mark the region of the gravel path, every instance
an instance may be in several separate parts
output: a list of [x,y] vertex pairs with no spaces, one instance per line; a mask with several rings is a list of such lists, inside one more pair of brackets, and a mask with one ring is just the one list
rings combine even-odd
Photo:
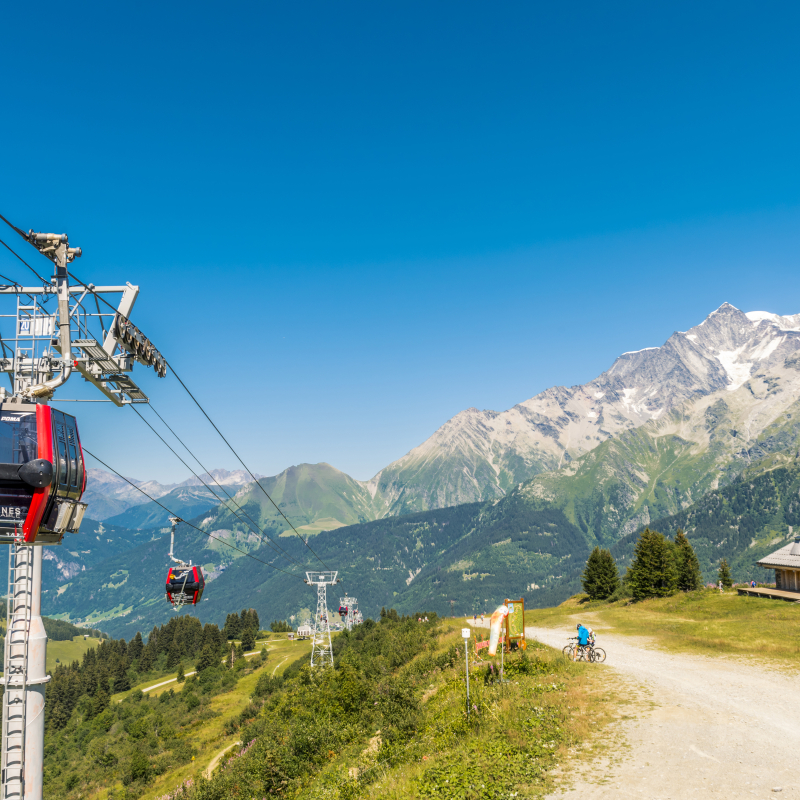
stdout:
[[[572,786],[554,796],[587,800],[617,798],[772,797],[800,797],[800,679],[770,668],[731,659],[665,653],[644,639],[599,633],[598,645],[607,651],[607,661],[600,669],[610,668],[634,703],[630,719],[623,719],[604,731],[611,755],[586,763],[580,759],[571,770]],[[560,649],[575,632],[573,626],[556,629],[526,627],[526,636]]]

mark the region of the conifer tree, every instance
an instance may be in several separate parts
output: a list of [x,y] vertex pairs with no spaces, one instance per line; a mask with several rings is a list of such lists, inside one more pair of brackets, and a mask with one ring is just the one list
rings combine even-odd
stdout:
[[255,637],[256,632],[253,628],[247,627],[242,633],[241,646],[244,651],[252,651],[255,647],[256,638]]
[[215,666],[218,662],[217,654],[215,649],[209,644],[203,647],[203,649],[197,662],[196,669],[198,673],[209,667]]
[[171,670],[177,667],[181,660],[181,651],[177,637],[174,637],[169,650],[166,665],[167,670]]
[[677,588],[682,591],[695,591],[702,587],[703,581],[698,558],[688,538],[683,530],[678,529],[675,540],[677,569]]
[[92,706],[92,716],[96,717],[106,709],[110,702],[110,692],[107,678],[103,678],[98,681],[97,687]]
[[129,690],[131,687],[130,679],[127,672],[127,666],[124,660],[120,659],[117,663],[115,668],[113,681],[115,693]]
[[137,632],[133,639],[131,641],[128,647],[128,655],[132,661],[134,661],[140,658],[144,647],[142,637],[140,632]]
[[661,534],[646,528],[639,537],[634,550],[634,558],[627,572],[626,581],[634,599],[641,600],[650,597],[663,597],[674,593],[677,588],[677,572],[674,553],[675,547]]
[[185,681],[185,675],[183,665],[181,661],[178,666],[177,678],[177,682],[180,683]]
[[619,578],[616,564],[609,550],[595,547],[587,560],[585,569],[582,575],[582,583],[584,590],[589,596],[591,600],[601,600],[609,598],[619,586]]
[[731,588],[733,584],[731,573],[726,559],[721,559],[719,568],[718,579],[722,584],[724,588]]

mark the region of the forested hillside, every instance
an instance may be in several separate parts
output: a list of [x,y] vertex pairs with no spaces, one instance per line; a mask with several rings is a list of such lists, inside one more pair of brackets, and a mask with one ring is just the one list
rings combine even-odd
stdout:
[[[773,580],[773,573],[756,565],[756,561],[781,546],[788,536],[800,534],[800,459],[793,453],[770,457],[753,466],[729,486],[706,494],[700,501],[676,514],[653,521],[648,527],[673,537],[678,529],[684,529],[697,553],[705,580],[715,582],[720,559],[727,559],[735,580],[743,581],[753,579],[760,581]],[[622,565],[629,563],[639,530],[618,541],[610,550]]]

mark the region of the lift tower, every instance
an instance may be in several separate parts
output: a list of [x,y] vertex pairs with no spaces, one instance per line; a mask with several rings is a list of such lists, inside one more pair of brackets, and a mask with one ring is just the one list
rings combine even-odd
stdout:
[[333,667],[333,655],[326,595],[327,587],[336,585],[339,581],[337,579],[338,571],[308,571],[306,575],[305,583],[317,587],[317,609],[313,631],[312,640],[311,667]]
[[[148,402],[148,398],[129,377],[134,361],[152,366],[160,377],[166,376],[166,361],[128,318],[140,289],[130,284],[119,286],[70,285],[68,266],[82,251],[69,246],[67,235],[14,230],[55,264],[52,280],[38,286],[0,285],[0,296],[16,297],[16,314],[1,314],[4,326],[13,320],[14,330],[4,330],[0,342],[0,373],[9,373],[10,390],[0,386],[0,425],[13,426],[11,450],[0,465],[0,478],[8,488],[0,509],[0,544],[9,545],[9,572],[6,634],[4,656],[0,782],[0,800],[41,800],[43,789],[44,716],[47,639],[41,617],[42,545],[59,545],[65,532],[77,533],[87,506],[79,501],[84,487],[73,483],[63,488],[62,477],[83,474],[82,456],[75,419],[50,408],[48,402],[74,371],[79,373],[116,405]],[[101,312],[97,297],[108,294],[122,294],[117,311]],[[88,300],[94,301],[96,312],[89,307]]]
[[358,623],[356,620],[360,615],[357,598],[346,596],[340,599],[340,606],[346,608],[347,610],[344,621],[345,627],[348,631],[352,630],[353,626]]

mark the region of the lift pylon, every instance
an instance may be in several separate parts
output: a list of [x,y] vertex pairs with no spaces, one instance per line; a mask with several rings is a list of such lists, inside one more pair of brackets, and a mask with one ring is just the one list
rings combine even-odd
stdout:
[[320,667],[333,667],[333,655],[326,595],[327,587],[336,585],[338,571],[308,571],[306,575],[305,583],[317,587],[317,609],[312,638],[311,668]]
[[[87,504],[79,502],[85,488],[83,456],[75,418],[47,405],[73,372],[79,373],[116,405],[149,402],[147,397],[128,375],[135,361],[152,367],[161,378],[166,374],[166,361],[147,338],[128,319],[139,290],[137,286],[70,286],[69,265],[82,251],[69,246],[67,234],[25,232],[13,226],[14,230],[55,265],[51,282],[31,287],[5,283],[0,286],[0,297],[10,295],[16,299],[16,314],[1,315],[15,326],[0,337],[0,374],[9,373],[10,390],[0,386],[0,421],[8,447],[0,459],[3,482],[10,485],[0,506],[0,544],[9,546],[9,582],[3,682],[2,735],[0,742],[0,800],[42,800],[43,788],[44,713],[47,639],[41,616],[42,545],[59,545],[66,532],[77,533]],[[88,302],[106,294],[122,294],[119,309],[94,313]]]

